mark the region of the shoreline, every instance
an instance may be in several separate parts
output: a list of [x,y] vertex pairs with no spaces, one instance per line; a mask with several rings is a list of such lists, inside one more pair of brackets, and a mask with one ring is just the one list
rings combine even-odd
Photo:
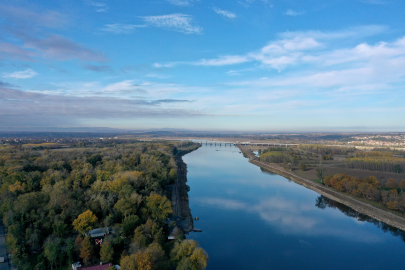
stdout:
[[177,227],[186,233],[194,230],[193,218],[191,212],[189,205],[187,185],[187,164],[183,161],[182,157],[187,154],[196,150],[200,147],[199,143],[195,148],[188,150],[184,151],[180,151],[176,154],[175,159],[177,170],[177,178],[175,182],[171,186],[171,199],[173,214],[173,219],[176,223]]
[[385,223],[400,230],[405,231],[405,219],[401,217],[368,204],[355,199],[351,197],[330,189],[322,185],[308,179],[303,178],[285,170],[281,167],[275,164],[269,164],[259,161],[255,155],[248,149],[241,145],[236,145],[249,160],[249,162],[257,166],[268,170],[284,177],[292,181],[316,192],[319,194],[349,207],[360,213]]

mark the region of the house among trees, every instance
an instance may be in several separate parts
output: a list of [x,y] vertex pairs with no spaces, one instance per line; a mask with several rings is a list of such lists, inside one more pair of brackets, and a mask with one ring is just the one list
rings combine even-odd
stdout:
[[112,266],[114,266],[110,263],[108,264],[104,264],[89,266],[80,266],[82,265],[78,262],[76,262],[72,264],[72,269],[75,270],[106,270]]
[[111,233],[113,233],[113,231],[108,228],[96,228],[86,233],[85,236],[90,235],[91,238],[103,237],[110,234]]

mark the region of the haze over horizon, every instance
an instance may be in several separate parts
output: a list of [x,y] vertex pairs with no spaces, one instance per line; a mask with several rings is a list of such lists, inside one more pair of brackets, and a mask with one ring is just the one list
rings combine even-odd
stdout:
[[364,0],[296,1],[247,0],[233,1],[180,0],[133,1],[91,0],[53,1],[3,0],[0,6],[0,130],[28,130],[81,127],[102,127],[133,130],[170,128],[191,130],[287,132],[354,131],[405,132],[405,51],[404,4],[398,0]]

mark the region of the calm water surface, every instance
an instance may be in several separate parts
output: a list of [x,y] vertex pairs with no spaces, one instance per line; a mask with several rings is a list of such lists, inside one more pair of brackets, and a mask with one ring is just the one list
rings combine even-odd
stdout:
[[182,158],[188,166],[188,184],[191,188],[189,195],[192,215],[201,219],[195,222],[195,228],[202,229],[203,233],[192,233],[187,238],[197,240],[210,256],[210,261],[207,269],[390,269],[405,269],[405,244],[401,235],[394,235],[385,224],[379,224],[361,220],[368,219],[364,216],[356,217],[357,213],[346,207],[336,203],[346,214],[337,208],[328,206],[335,203],[323,200],[317,193],[292,182],[281,176],[262,171],[242,156],[237,147],[204,146]]

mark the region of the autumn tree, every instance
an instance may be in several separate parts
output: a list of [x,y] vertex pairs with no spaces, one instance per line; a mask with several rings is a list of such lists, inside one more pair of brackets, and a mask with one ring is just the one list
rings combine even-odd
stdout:
[[394,179],[391,178],[390,177],[385,185],[385,187],[390,189],[394,189],[398,188],[398,184],[397,183]]
[[93,213],[92,211],[88,210],[78,216],[78,218],[73,221],[73,226],[75,230],[84,235],[86,232],[92,230],[92,229],[95,224],[97,220],[97,218]]
[[120,269],[123,270],[132,270],[137,269],[136,263],[135,254],[132,254],[128,256],[124,256],[121,258]]
[[135,260],[137,265],[137,269],[140,270],[152,270],[156,269],[155,261],[152,253],[147,251],[140,251],[136,254],[135,255]]
[[305,171],[307,168],[305,162],[302,161],[300,164],[300,169],[301,171]]
[[102,262],[108,263],[112,261],[114,253],[114,250],[110,242],[104,242],[101,246],[100,254],[100,258]]
[[146,205],[151,216],[155,221],[162,223],[167,219],[168,215],[172,213],[172,208],[171,203],[167,198],[166,196],[161,196],[157,194],[151,194],[147,199],[147,203]]
[[80,255],[86,265],[87,265],[90,260],[92,257],[94,252],[92,243],[91,242],[90,236],[86,236],[81,244]]
[[405,189],[405,180],[402,180],[399,185],[399,188],[403,190]]
[[205,269],[207,265],[208,259],[209,259],[207,253],[202,248],[198,246],[198,242],[191,240],[184,240],[184,241],[176,243],[171,253],[172,259],[175,263],[178,263],[178,269],[185,269],[196,270]]

